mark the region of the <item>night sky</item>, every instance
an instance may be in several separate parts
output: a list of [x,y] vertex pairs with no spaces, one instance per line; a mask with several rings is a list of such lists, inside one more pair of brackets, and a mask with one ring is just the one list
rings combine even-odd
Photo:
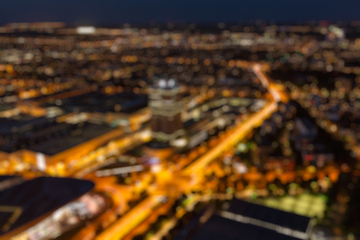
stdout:
[[249,0],[245,1],[239,0],[183,0],[179,1],[169,0],[54,0],[2,0],[0,7],[0,24],[15,22],[58,21],[63,21],[69,23],[86,24],[148,23],[152,21],[159,23],[164,23],[172,21],[179,22],[211,23],[218,22],[234,22],[255,20],[259,19],[264,20],[286,21],[290,22],[310,20],[329,20],[333,21],[342,20],[359,20],[360,0],[273,0]]

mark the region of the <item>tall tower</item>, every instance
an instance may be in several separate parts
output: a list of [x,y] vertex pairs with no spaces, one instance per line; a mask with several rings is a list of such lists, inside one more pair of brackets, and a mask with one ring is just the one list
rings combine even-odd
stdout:
[[153,137],[157,140],[166,142],[181,136],[184,132],[181,119],[181,112],[183,104],[181,100],[181,90],[180,86],[176,80],[172,79],[156,79],[152,85],[149,90],[149,106],[151,110],[152,114],[151,124]]

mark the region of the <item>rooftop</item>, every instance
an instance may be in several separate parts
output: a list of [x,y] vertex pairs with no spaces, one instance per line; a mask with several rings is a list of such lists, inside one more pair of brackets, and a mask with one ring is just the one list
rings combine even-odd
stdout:
[[229,209],[227,211],[237,214],[249,217],[266,222],[278,225],[279,226],[303,232],[305,232],[309,224],[310,218],[287,212],[252,203],[242,200],[234,199],[231,204]]
[[37,144],[31,146],[27,149],[37,152],[40,152],[45,154],[51,156],[71,148],[76,146],[89,140],[111,131],[111,130],[115,129],[107,125],[101,125],[85,122],[84,124],[72,125],[63,123],[65,127],[71,127],[65,129],[66,133],[61,136],[57,137],[56,136],[46,140],[47,141],[42,141]]
[[216,240],[220,239],[225,240],[233,240],[237,239],[246,240],[267,240],[271,239],[282,240],[287,240],[304,239],[310,220],[310,218],[283,211],[237,199],[233,199],[228,210],[215,213],[205,224],[201,225],[201,219],[195,221],[200,222],[200,225],[190,223],[180,233],[176,238],[176,240],[190,239],[199,240],[205,239],[210,240]]
[[14,214],[17,209],[21,211],[19,216],[15,220],[9,227],[8,229],[0,228],[0,235],[4,234],[33,220],[60,207],[69,202],[81,196],[91,190],[95,186],[92,182],[83,180],[63,178],[40,177],[27,181],[26,181],[0,192],[0,205],[9,209],[7,210],[0,211],[0,226],[5,226],[8,222],[9,218]]
[[278,233],[275,231],[270,230],[260,227],[248,224],[242,223],[232,220],[216,215],[213,215],[202,227],[195,235],[192,239],[197,240],[207,239],[208,240],[216,240],[220,239],[225,240],[234,240],[238,239],[245,240],[294,240],[298,239]]
[[[127,113],[131,113],[136,111],[147,106],[147,96],[140,94],[136,94],[132,92],[124,92],[110,95],[102,93],[99,91],[76,96],[65,99],[61,99],[59,107],[68,112],[98,112],[102,113],[109,112],[116,112],[115,106],[118,105],[121,107],[116,111]],[[50,106],[52,104],[46,104],[46,106]]]

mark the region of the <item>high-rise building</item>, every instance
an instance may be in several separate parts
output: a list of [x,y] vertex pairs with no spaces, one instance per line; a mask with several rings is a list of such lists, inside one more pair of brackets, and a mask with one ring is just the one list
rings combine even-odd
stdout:
[[156,79],[152,85],[149,90],[149,106],[151,110],[152,114],[151,124],[153,137],[157,140],[164,141],[169,141],[178,137],[182,135],[184,132],[181,119],[181,112],[183,104],[181,100],[181,88],[177,81],[173,79]]

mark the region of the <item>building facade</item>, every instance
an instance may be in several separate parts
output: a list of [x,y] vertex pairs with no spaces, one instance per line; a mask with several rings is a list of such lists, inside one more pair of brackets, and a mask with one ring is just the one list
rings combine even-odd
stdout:
[[178,137],[184,134],[183,125],[181,119],[181,112],[183,105],[181,98],[181,88],[179,84],[173,79],[156,79],[152,85],[149,90],[149,105],[152,114],[151,125],[153,137],[157,140],[164,141],[169,141]]

